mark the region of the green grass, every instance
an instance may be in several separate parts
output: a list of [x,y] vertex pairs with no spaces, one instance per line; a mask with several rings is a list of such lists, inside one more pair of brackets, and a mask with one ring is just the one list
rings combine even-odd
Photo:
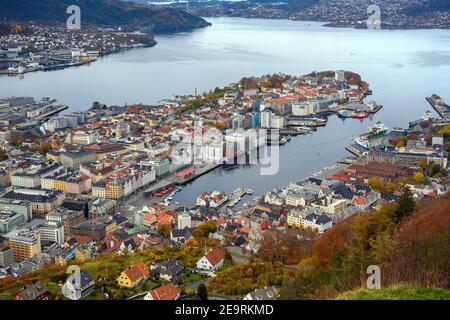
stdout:
[[407,285],[398,285],[393,287],[378,289],[380,290],[370,290],[366,288],[358,289],[340,295],[335,299],[340,300],[450,300],[450,291],[438,288],[430,288]]

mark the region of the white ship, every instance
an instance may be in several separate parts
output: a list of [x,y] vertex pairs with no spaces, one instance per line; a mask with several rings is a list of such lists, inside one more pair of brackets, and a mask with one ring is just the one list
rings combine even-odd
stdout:
[[385,126],[382,122],[378,121],[373,127],[370,127],[368,132],[358,136],[355,139],[355,143],[360,146],[364,148],[369,149],[371,146],[371,140],[378,137],[385,135],[388,132],[389,128]]

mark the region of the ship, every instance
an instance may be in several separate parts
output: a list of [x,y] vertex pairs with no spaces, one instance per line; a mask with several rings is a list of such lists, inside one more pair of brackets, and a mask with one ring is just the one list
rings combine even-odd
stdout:
[[344,119],[353,117],[345,110],[339,110],[337,113],[338,117]]
[[369,131],[363,134],[358,136],[354,139],[356,144],[365,148],[368,149],[371,147],[371,140],[381,136],[386,135],[389,129],[381,122],[379,120],[375,125],[369,128]]

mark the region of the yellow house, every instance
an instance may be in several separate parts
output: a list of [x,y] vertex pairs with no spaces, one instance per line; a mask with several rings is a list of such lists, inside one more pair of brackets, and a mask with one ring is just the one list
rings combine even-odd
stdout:
[[141,282],[149,277],[149,271],[147,266],[142,262],[141,262],[129,267],[121,273],[119,277],[117,278],[117,282],[120,287],[131,289],[137,287]]

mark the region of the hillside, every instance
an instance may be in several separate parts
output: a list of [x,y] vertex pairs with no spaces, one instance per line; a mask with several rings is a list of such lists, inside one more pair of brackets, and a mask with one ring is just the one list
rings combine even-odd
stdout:
[[115,0],[48,0],[44,1],[26,0],[0,0],[0,21],[7,22],[19,22],[34,21],[46,23],[65,23],[69,15],[65,12],[69,5],[78,5],[81,9],[81,15],[82,23],[87,24],[92,24],[104,26],[121,25],[121,26],[146,27],[151,26],[153,31],[157,33],[175,32],[204,27],[210,24],[203,19],[185,12],[172,9]]
[[428,288],[413,286],[400,285],[387,288],[383,288],[378,290],[369,290],[365,288],[355,290],[339,295],[335,300],[450,300],[450,291],[437,288]]

